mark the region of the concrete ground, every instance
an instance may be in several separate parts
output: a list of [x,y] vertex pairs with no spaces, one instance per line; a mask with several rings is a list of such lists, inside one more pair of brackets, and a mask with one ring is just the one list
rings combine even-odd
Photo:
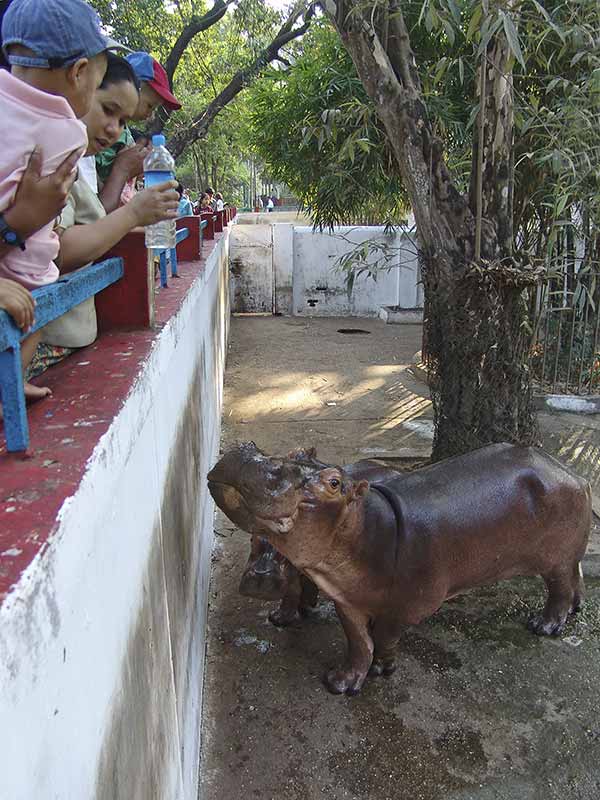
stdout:
[[[588,603],[560,638],[537,638],[524,629],[528,611],[543,602],[543,584],[537,579],[517,580],[481,589],[446,603],[439,612],[421,624],[407,629],[399,650],[399,670],[389,678],[369,679],[359,697],[331,696],[320,682],[325,669],[342,660],[344,638],[331,604],[324,600],[307,620],[290,629],[278,630],[266,618],[273,605],[240,597],[236,590],[248,550],[248,538],[221,515],[217,521],[211,593],[203,739],[201,799],[206,800],[343,800],[591,800],[600,797],[600,719],[597,712],[600,681],[600,579],[587,577]],[[425,387],[407,369],[420,345],[420,326],[387,326],[376,320],[235,317],[226,381],[223,444],[252,439],[267,452],[283,452],[299,445],[316,445],[322,459],[342,463],[368,456],[402,455],[406,448],[430,451],[431,411]],[[558,413],[541,417],[545,445],[597,481],[600,434],[596,421]],[[594,555],[586,560],[586,572],[594,571]],[[370,333],[339,333],[355,327]]]

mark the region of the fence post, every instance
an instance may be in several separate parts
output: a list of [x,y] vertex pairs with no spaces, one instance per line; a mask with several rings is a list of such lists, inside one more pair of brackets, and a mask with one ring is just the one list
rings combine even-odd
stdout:
[[99,333],[115,329],[147,328],[154,326],[154,265],[152,251],[145,248],[144,232],[133,232],[126,235],[105,257],[118,256],[124,259],[124,275],[122,279],[96,295],[96,305]]
[[0,353],[0,399],[2,403],[3,417],[7,449],[11,452],[26,450],[29,446],[29,433],[23,383],[20,342],[16,341],[13,345]]
[[203,213],[200,216],[201,219],[207,221],[207,225],[204,231],[204,239],[209,240],[214,239],[215,227],[214,229],[213,212]]
[[201,218],[198,216],[185,216],[177,219],[177,229],[188,228],[189,232],[189,236],[178,245],[178,257],[180,262],[189,261],[197,261],[200,255],[201,249]]

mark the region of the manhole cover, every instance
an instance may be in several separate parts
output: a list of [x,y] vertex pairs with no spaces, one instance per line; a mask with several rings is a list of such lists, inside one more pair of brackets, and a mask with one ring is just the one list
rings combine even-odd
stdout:
[[345,334],[355,334],[368,335],[371,333],[370,331],[358,328],[344,328],[336,330],[338,333]]

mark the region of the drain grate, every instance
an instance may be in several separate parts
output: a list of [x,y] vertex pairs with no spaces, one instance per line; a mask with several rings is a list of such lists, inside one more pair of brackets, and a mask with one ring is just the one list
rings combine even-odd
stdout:
[[338,333],[347,334],[370,335],[371,332],[367,330],[358,328],[342,328],[337,330]]

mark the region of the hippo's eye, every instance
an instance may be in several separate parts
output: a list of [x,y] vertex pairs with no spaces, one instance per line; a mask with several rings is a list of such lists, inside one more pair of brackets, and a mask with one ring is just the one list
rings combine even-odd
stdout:
[[335,478],[333,478],[329,480],[329,484],[333,489],[337,489],[340,485],[340,481]]

